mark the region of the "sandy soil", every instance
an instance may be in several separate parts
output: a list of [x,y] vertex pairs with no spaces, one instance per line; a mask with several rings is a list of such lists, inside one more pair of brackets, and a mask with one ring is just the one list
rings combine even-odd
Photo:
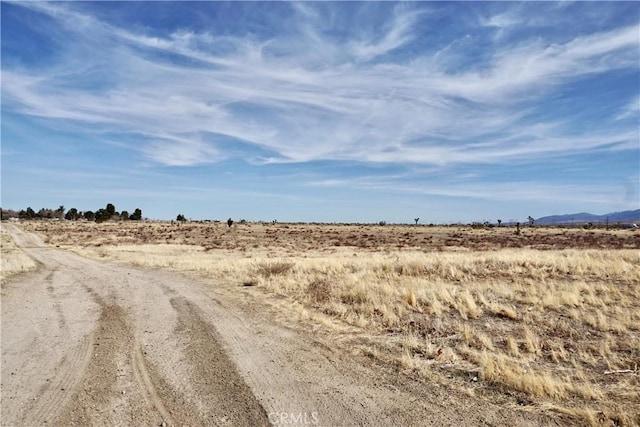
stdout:
[[388,366],[377,365],[365,357],[359,357],[308,330],[285,327],[258,304],[248,304],[239,292],[221,291],[178,274],[134,269],[86,259],[45,245],[39,237],[3,223],[21,248],[41,265],[37,271],[17,276],[1,286],[1,424],[6,425],[183,425],[257,426],[262,425],[532,425],[558,425],[558,421],[512,407],[501,407],[443,386],[409,377]]

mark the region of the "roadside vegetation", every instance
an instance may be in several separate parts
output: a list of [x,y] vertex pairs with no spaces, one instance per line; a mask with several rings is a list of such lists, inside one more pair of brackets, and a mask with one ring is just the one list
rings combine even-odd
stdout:
[[35,269],[37,265],[34,260],[25,254],[21,249],[17,247],[9,234],[0,225],[0,283],[2,283],[8,278],[16,274],[23,273]]
[[65,222],[35,222],[21,224],[27,230],[41,234],[49,244],[67,248],[89,257],[112,260],[147,268],[166,268],[197,275],[213,286],[225,287],[225,291],[244,292],[279,309],[283,318],[303,321],[378,362],[393,364],[405,373],[457,386],[470,394],[535,411],[554,411],[577,425],[640,425],[640,233],[634,230],[539,228],[481,227],[367,226],[260,224],[79,223]]

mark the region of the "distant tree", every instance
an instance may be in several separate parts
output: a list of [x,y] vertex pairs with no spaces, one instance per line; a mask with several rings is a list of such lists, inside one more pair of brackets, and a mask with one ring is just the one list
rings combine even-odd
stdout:
[[30,207],[28,207],[26,211],[26,219],[32,219],[36,218],[36,214],[34,210]]
[[106,206],[106,209],[105,209],[107,213],[110,217],[114,216],[116,214],[116,210],[114,205],[110,203],[109,202]]
[[109,220],[112,217],[106,209],[102,208],[95,212],[95,221],[99,223]]
[[13,210],[9,209],[3,209],[2,211],[3,219],[19,218],[18,217],[18,211]]
[[415,224],[417,225],[419,221],[420,218],[414,218]]
[[499,218],[497,221],[498,225],[498,227],[500,227],[502,222],[501,218],[500,220]]
[[67,220],[77,220],[80,216],[76,208],[72,208],[68,210],[64,217]]
[[84,212],[84,218],[90,221],[96,220],[95,219],[95,214],[93,211],[89,210]]
[[52,209],[41,208],[38,212],[36,216],[41,219],[49,219],[54,218],[54,213]]
[[0,207],[0,219],[5,220],[13,218],[18,218],[19,214],[17,211],[9,209],[4,209]]
[[387,225],[386,224],[386,221],[379,221],[378,225],[383,226]]
[[182,214],[178,214],[176,218],[177,221],[182,222],[186,222],[186,219],[184,215]]
[[232,226],[234,221],[233,222],[232,218],[230,218],[227,220],[227,224],[229,228]]
[[64,217],[65,207],[62,205],[60,205],[58,209],[56,211],[56,217],[60,219],[61,219]]
[[129,219],[134,220],[138,220],[138,221],[142,219],[142,213],[141,209],[137,208],[136,208],[133,214],[130,215]]
[[124,210],[123,210],[120,215],[120,218],[123,220],[127,220],[129,219],[129,215],[128,211]]
[[529,226],[533,227],[532,226],[534,225],[535,219],[533,217],[529,216],[528,215]]

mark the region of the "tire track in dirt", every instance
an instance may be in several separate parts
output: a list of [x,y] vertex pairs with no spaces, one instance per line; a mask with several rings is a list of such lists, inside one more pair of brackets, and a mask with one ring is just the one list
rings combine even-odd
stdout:
[[[95,332],[84,337],[81,342],[75,346],[73,350],[63,357],[56,369],[57,373],[51,381],[47,380],[47,384],[42,386],[39,395],[35,401],[37,405],[25,413],[33,413],[33,417],[27,419],[24,425],[39,425],[53,421],[54,425],[68,404],[77,399],[76,393],[93,359],[95,343]],[[61,305],[60,300],[56,297],[54,285],[54,278],[58,268],[56,267],[48,273],[45,279],[47,286],[47,291],[53,300],[53,306],[58,318],[58,326],[64,342],[70,341],[69,333]],[[87,285],[82,286],[90,295],[92,300],[101,307],[105,306],[104,300]]]
[[182,297],[170,299],[171,306],[178,312],[178,323],[175,333],[185,337],[187,344],[186,353],[193,367],[191,382],[201,399],[208,404],[208,408],[199,405],[198,410],[203,416],[207,424],[236,426],[240,425],[263,426],[270,425],[266,412],[245,382],[227,353],[220,344],[221,340],[216,331],[206,322],[202,318],[197,307]]
[[34,407],[24,413],[28,414],[33,414],[33,416],[28,416],[24,421],[24,425],[41,425],[49,422],[57,417],[59,413],[71,399],[71,391],[76,387],[79,382],[78,372],[85,372],[91,359],[91,350],[93,343],[92,337],[90,336],[85,339],[70,352],[69,355],[64,357],[54,378],[41,387],[39,394],[34,401],[35,403]]
[[93,301],[100,306],[100,315],[96,329],[92,336],[89,361],[73,393],[70,404],[68,404],[52,424],[66,426],[79,426],[103,424],[122,425],[159,425],[163,422],[171,425],[175,424],[156,393],[138,343],[134,335],[134,329],[131,325],[127,311],[108,298],[104,298],[87,285],[82,285]]
[[165,407],[157,391],[153,380],[141,350],[140,345],[137,340],[134,343],[134,347],[132,353],[132,363],[135,380],[140,384],[145,398],[150,405],[158,411],[162,418],[162,422],[170,426],[176,425],[175,421],[170,413]]
[[[28,348],[33,353],[46,352],[40,339],[42,334],[50,333],[56,339],[48,345],[68,347],[68,351],[57,360],[53,369],[43,376],[40,386],[35,391],[33,398],[23,403],[24,407],[18,425],[40,425],[50,422],[68,402],[71,396],[71,392],[81,379],[77,374],[85,371],[90,359],[90,350],[92,343],[92,336],[90,335],[78,340],[71,336],[61,305],[61,301],[55,290],[55,280],[59,267],[49,269],[40,262],[40,269],[30,275],[45,293],[42,299],[38,300],[38,286],[29,289],[27,302],[34,300],[38,301],[37,306],[53,306],[53,313],[43,314],[41,318],[31,320],[36,332]],[[17,371],[16,375],[23,376],[28,368],[24,367]],[[51,314],[58,320],[51,323]],[[52,353],[52,360],[56,359]]]
[[[116,360],[117,353],[123,352],[126,343],[127,333],[129,329],[125,319],[125,315],[122,309],[116,305],[108,305],[103,302],[98,323],[98,329],[93,340],[90,361],[80,383],[76,388],[70,403],[55,421],[55,425],[93,425],[106,421],[105,417],[112,414],[102,414],[108,403],[117,379],[118,371]],[[101,298],[94,296],[95,300]]]
[[54,269],[49,273],[45,279],[48,285],[47,290],[52,299],[54,300],[53,305],[57,316],[58,322],[58,327],[62,330],[66,330],[66,320],[64,314],[60,305],[60,302],[56,295],[55,290],[53,284],[54,275],[58,269]]

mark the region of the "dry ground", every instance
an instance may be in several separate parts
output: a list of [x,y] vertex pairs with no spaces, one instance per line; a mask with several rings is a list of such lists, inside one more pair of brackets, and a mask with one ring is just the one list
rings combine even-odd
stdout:
[[1,284],[1,321],[0,424],[10,426],[52,425],[57,426],[118,425],[177,426],[342,425],[518,425],[527,426],[554,425],[552,418],[514,407],[488,404],[485,400],[463,394],[459,390],[422,379],[372,359],[335,342],[336,333],[284,327],[261,302],[266,296],[229,282],[212,281],[210,286],[170,271],[143,269],[85,258],[47,245],[37,236],[3,223],[24,253],[38,262],[37,270],[15,276]]
[[254,304],[267,304],[285,325],[322,335],[338,347],[349,348],[384,366],[393,366],[409,378],[453,388],[469,398],[552,415],[565,423],[601,425],[640,425],[640,285],[640,233],[629,230],[598,230],[526,228],[517,236],[512,228],[473,229],[469,227],[353,226],[267,224],[239,224],[229,229],[225,224],[105,223],[30,222],[22,226],[44,236],[47,243],[76,251],[88,257],[113,260],[137,266],[178,270],[193,275],[211,284],[229,283],[228,289]]

